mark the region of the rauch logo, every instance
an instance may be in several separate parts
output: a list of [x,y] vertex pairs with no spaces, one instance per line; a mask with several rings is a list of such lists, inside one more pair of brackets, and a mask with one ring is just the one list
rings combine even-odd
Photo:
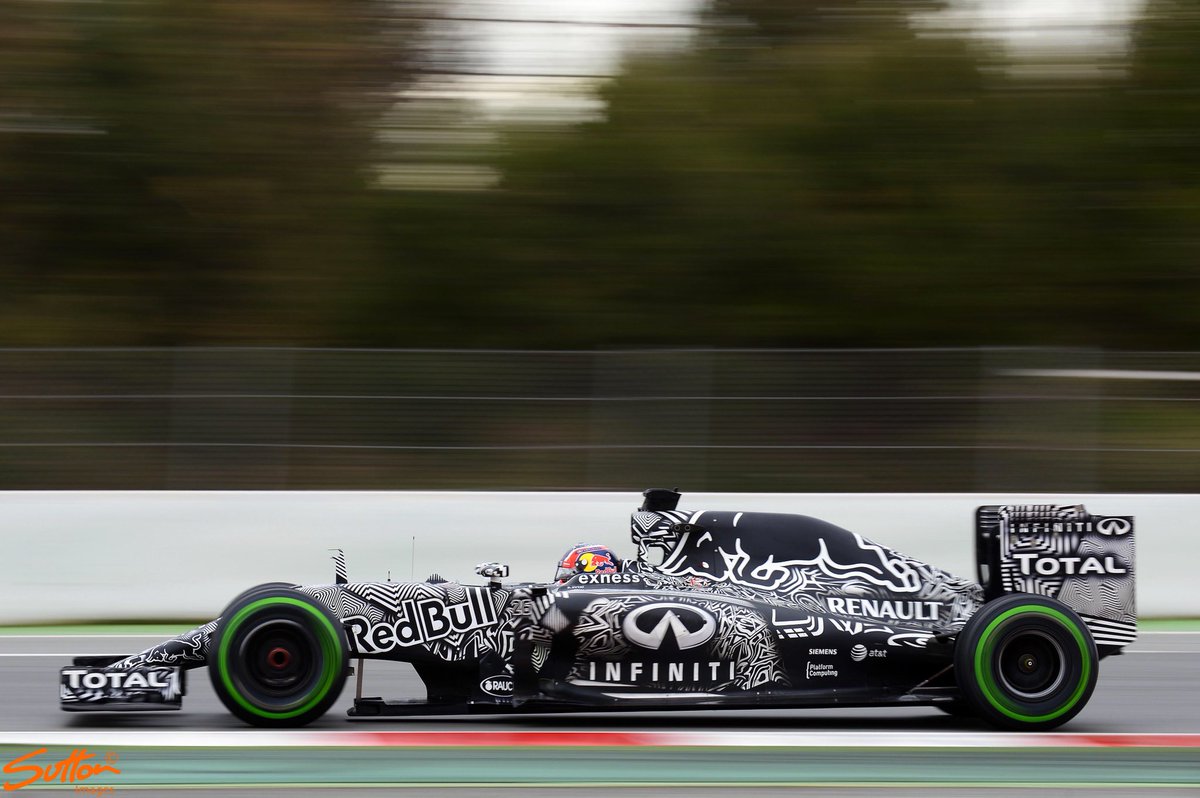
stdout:
[[[102,774],[121,774],[120,769],[116,766],[117,754],[110,752],[106,754],[104,761],[95,761],[95,754],[83,749],[75,749],[66,758],[48,763],[31,761],[47,752],[47,748],[40,748],[16,758],[4,765],[3,772],[6,776],[16,776],[16,781],[6,780],[3,784],[4,791],[14,791],[38,782],[66,784],[74,784]],[[86,787],[76,786],[77,791],[98,792],[111,791],[111,787]]]

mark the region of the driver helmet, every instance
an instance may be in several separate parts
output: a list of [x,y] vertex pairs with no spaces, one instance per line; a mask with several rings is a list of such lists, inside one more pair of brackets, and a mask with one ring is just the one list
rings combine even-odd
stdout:
[[612,550],[605,546],[579,543],[567,551],[558,563],[555,578],[556,583],[561,584],[575,575],[581,573],[594,573],[615,572],[620,569],[621,563],[619,559]]

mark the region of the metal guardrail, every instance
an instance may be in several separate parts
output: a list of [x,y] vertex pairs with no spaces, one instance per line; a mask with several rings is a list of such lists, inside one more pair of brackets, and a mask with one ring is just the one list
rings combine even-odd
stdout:
[[1200,353],[1117,353],[1094,350],[1002,349],[779,350],[677,349],[576,351],[276,349],[272,348],[94,349],[0,349],[0,486],[7,488],[199,489],[356,488],[417,489],[631,489],[651,484],[680,485],[695,490],[814,491],[1192,491],[1200,454]]

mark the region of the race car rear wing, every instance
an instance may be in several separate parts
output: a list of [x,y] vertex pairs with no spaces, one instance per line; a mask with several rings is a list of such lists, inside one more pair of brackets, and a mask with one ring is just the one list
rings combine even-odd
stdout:
[[1136,618],[1134,518],[1130,516],[1102,516],[1089,514],[1083,505],[988,505],[976,509],[976,554],[980,581],[989,600],[1007,593],[1030,593],[1054,597],[1076,611],[1087,624],[1101,654],[1113,653],[1136,639]]

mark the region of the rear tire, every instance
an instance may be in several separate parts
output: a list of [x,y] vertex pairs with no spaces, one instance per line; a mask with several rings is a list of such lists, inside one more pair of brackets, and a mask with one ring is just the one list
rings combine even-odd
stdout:
[[954,656],[956,678],[964,700],[974,713],[998,728],[1013,730],[1042,730],[1057,727],[1074,717],[1086,704],[1095,687],[1098,669],[1097,648],[1085,624],[1073,610],[1052,598],[1028,594],[1010,594],[985,605],[969,619],[957,639]]
[[252,588],[235,599],[223,613],[211,639],[208,657],[209,673],[215,693],[232,714],[250,724],[265,727],[291,727],[304,725],[323,715],[339,698],[348,672],[347,642],[342,624],[316,600],[288,586],[275,583]]

